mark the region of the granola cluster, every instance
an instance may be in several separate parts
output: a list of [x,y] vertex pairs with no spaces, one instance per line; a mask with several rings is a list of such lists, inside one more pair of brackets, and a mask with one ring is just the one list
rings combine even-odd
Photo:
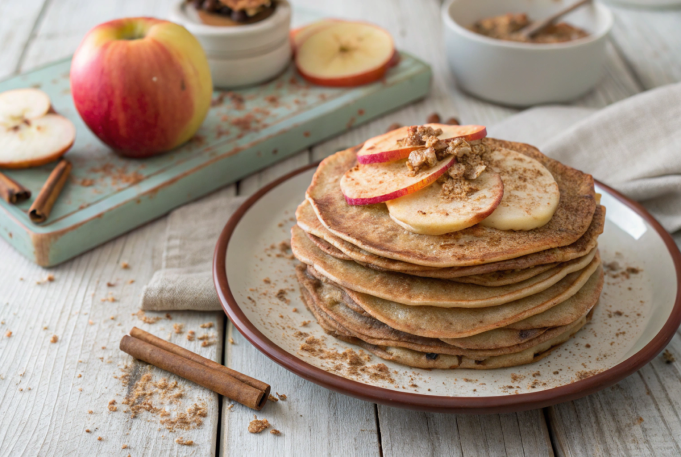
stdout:
[[484,171],[485,167],[481,157],[486,151],[485,146],[478,140],[469,142],[461,138],[445,141],[438,138],[443,130],[425,126],[414,126],[409,128],[407,136],[397,141],[397,146],[423,146],[410,153],[407,162],[407,166],[411,175],[415,175],[420,171],[431,167],[444,158],[454,155],[457,159],[457,163],[450,173],[454,173],[453,177],[463,176],[467,179],[475,179]]
[[422,146],[410,153],[406,163],[412,177],[420,171],[432,167],[439,161],[449,156],[455,156],[457,160],[439,180],[442,185],[441,199],[448,201],[469,197],[478,190],[472,181],[476,180],[487,168],[485,157],[488,149],[481,140],[469,141],[459,138],[448,140],[442,140],[438,138],[442,133],[442,129],[435,129],[429,126],[413,126],[408,129],[407,137],[397,140],[397,146]]

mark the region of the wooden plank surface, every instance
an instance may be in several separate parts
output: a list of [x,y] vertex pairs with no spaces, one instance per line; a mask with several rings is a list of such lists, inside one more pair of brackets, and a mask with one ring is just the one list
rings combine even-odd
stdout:
[[679,26],[681,22],[681,9],[646,9],[611,5],[615,19],[612,36],[617,46],[644,90],[681,81],[681,59],[679,59],[679,49],[681,49],[681,32]]
[[[222,313],[170,313],[171,320],[162,313],[148,313],[149,317],[162,318],[154,324],[145,324],[134,315],[138,309],[140,292],[158,266],[161,258],[153,249],[164,233],[165,223],[161,220],[120,238],[57,268],[45,270],[27,261],[4,242],[0,244],[0,277],[4,278],[0,292],[0,405],[0,455],[119,455],[124,444],[132,455],[185,455],[185,448],[173,442],[179,436],[193,440],[192,452],[196,455],[214,455],[218,415],[217,395],[207,390],[157,369],[149,371],[155,380],[178,381],[176,392],[184,391],[180,402],[166,405],[173,417],[195,403],[204,403],[207,409],[203,427],[171,434],[161,424],[158,414],[143,413],[133,420],[122,402],[135,382],[147,372],[147,365],[133,360],[118,349],[119,339],[135,325],[214,360],[220,360],[223,320]],[[211,347],[201,347],[201,341],[186,341],[187,330],[214,335]],[[126,364],[131,368],[130,387],[125,386],[119,377]],[[185,334],[174,334],[173,323],[183,323]],[[109,412],[108,403],[116,399],[117,411]],[[154,405],[162,406],[158,394],[151,398]],[[214,325],[210,330],[199,328],[205,322]],[[123,269],[120,262],[128,262],[129,268]],[[56,343],[50,342],[53,335],[57,337]],[[51,273],[53,281],[46,280]]]
[[[144,324],[135,315],[141,289],[160,264],[159,242],[164,237],[165,219],[160,219],[49,272],[31,264],[0,241],[0,417],[0,455],[275,455],[538,455],[574,455],[679,455],[681,451],[681,376],[679,361],[668,364],[659,357],[639,372],[614,387],[581,400],[538,411],[504,415],[468,416],[419,413],[374,405],[328,391],[287,372],[261,354],[227,324],[221,313],[174,313],[154,324]],[[320,14],[373,21],[393,32],[399,47],[424,59],[434,67],[433,91],[428,99],[335,138],[239,182],[238,193],[246,196],[282,174],[381,132],[391,123],[420,123],[432,112],[459,117],[462,122],[492,124],[513,114],[517,111],[480,101],[461,93],[455,86],[442,54],[438,1],[382,0],[355,0],[322,3],[312,0],[295,0],[294,23],[308,22]],[[173,414],[202,399],[208,409],[203,425],[190,431],[170,434],[155,415],[145,413],[132,420],[121,403],[129,391],[117,378],[123,365],[132,365],[133,383],[148,369],[117,350],[119,339],[133,324],[270,383],[289,399],[268,405],[258,416],[267,418],[283,435],[251,435],[245,430],[253,412],[238,405],[228,409],[230,403],[197,386],[152,368],[151,375],[176,380],[185,393],[181,403],[167,405]],[[0,77],[44,64],[72,53],[86,31],[98,23],[116,17],[136,15],[165,16],[170,0],[129,0],[114,2],[28,0],[0,3]],[[676,57],[681,39],[677,11],[647,11],[617,7],[612,42],[609,46],[604,78],[596,90],[574,103],[582,106],[601,107],[646,89],[681,80],[680,62]],[[186,340],[186,334],[172,334],[172,324],[179,323],[202,334],[201,323],[213,322],[214,345],[207,347]],[[669,349],[681,358],[681,341],[677,335]],[[186,448],[173,442],[178,435],[195,442]],[[107,402],[117,400],[118,411],[109,412]],[[129,262],[131,269],[121,270],[121,261]],[[225,327],[235,344],[222,334]],[[118,300],[101,302],[110,294]],[[52,335],[58,335],[57,343],[49,343]],[[55,281],[44,281],[52,273]]]
[[[248,343],[230,323],[224,349],[226,365],[271,384],[273,393],[277,392],[287,396],[286,401],[271,402],[258,414],[258,418],[266,418],[282,435],[276,436],[266,432],[257,435],[248,433],[247,428],[254,415],[254,411],[237,404],[230,408],[231,401],[223,398],[220,447],[220,453],[225,456],[264,455],[377,455],[379,445],[374,405],[324,389],[293,374],[269,359]],[[238,188],[239,195],[249,195],[273,180],[310,162],[310,151],[304,151],[240,182]]]
[[[25,260],[4,242],[0,243],[0,270],[4,280],[0,291],[0,381],[0,455],[216,455],[219,402],[217,394],[155,368],[149,371],[156,383],[163,378],[179,384],[172,392],[183,392],[177,403],[161,400],[159,392],[150,397],[156,407],[164,405],[173,418],[195,404],[205,405],[206,411],[202,426],[170,433],[162,424],[158,414],[143,413],[132,419],[122,403],[134,385],[150,368],[118,350],[119,339],[135,325],[214,360],[221,361],[224,321],[223,313],[170,312],[171,321],[162,313],[148,313],[151,318],[163,318],[154,324],[145,324],[134,315],[138,309],[141,290],[161,264],[158,244],[165,232],[165,222],[162,218],[57,268],[44,270]],[[34,33],[23,58],[21,70],[29,69],[67,56],[73,52],[85,33],[99,23],[117,17],[140,15],[165,15],[172,1],[130,0],[111,2],[94,2],[78,0],[61,0],[47,3],[41,14],[38,2],[2,2],[0,9],[0,30],[5,31],[3,9],[10,3],[19,5],[39,20],[35,25],[26,23],[24,28]],[[189,330],[210,335],[210,346],[202,347],[202,341],[185,339]],[[128,387],[117,378],[127,364],[131,375]],[[180,436],[195,443],[191,446],[183,446],[173,441]],[[173,333],[173,324],[183,324],[183,334]],[[117,400],[117,412],[108,411],[108,402]],[[128,262],[131,269],[122,270],[120,263]],[[44,281],[48,274],[54,275],[54,282]],[[58,343],[50,343],[51,335],[57,335]],[[200,324],[210,324],[213,328],[201,329]],[[112,296],[116,301],[101,301]]]
[[10,76],[17,71],[21,63],[26,48],[35,31],[34,27],[43,11],[47,0],[27,0],[25,1],[6,1],[0,2],[0,42],[2,46],[0,54],[0,79]]

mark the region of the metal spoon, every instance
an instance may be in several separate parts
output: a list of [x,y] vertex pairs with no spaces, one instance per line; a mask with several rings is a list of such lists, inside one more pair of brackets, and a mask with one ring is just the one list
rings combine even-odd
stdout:
[[537,34],[566,14],[586,4],[592,3],[592,0],[581,0],[557,12],[545,19],[539,21],[535,21],[526,26],[518,32],[527,40]]

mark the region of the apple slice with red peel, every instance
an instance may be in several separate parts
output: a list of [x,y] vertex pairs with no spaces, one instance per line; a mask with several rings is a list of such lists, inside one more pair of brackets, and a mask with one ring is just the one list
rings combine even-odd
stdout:
[[[397,140],[407,137],[407,132],[410,127],[406,126],[386,133],[370,139],[366,141],[358,153],[357,157],[358,163],[363,164],[382,163],[394,161],[407,158],[411,152],[423,146],[397,146]],[[481,139],[486,137],[487,133],[485,127],[480,125],[454,125],[436,124],[424,124],[435,129],[440,128],[443,132],[439,137],[441,140],[446,141],[461,138],[467,141],[472,141]]]
[[315,84],[334,87],[351,87],[370,83],[382,78],[393,61],[395,50],[391,35],[379,27],[367,23],[339,21],[313,33],[302,42],[296,53],[295,61],[297,69],[303,78]]
[[456,162],[456,157],[450,156],[438,162],[431,168],[418,172],[415,176],[411,176],[406,164],[406,160],[382,164],[358,165],[347,171],[341,180],[340,186],[347,203],[351,205],[366,205],[380,203],[395,199],[418,191],[432,184]]
[[318,31],[319,31],[341,21],[340,19],[326,18],[311,23],[291,30],[290,35],[290,39],[293,52],[295,53],[305,40]]
[[419,191],[394,200],[386,202],[390,217],[399,225],[409,231],[420,234],[437,235],[459,231],[472,226],[482,221],[495,211],[504,196],[504,186],[500,175],[494,172],[486,171],[470,183],[474,190],[472,194],[464,198],[447,201],[441,198],[442,183],[437,182]]
[[25,168],[42,165],[56,160],[69,150],[75,139],[76,132],[73,123],[66,118],[57,114],[50,113],[50,101],[48,95],[37,89],[18,89],[0,93],[0,168]]

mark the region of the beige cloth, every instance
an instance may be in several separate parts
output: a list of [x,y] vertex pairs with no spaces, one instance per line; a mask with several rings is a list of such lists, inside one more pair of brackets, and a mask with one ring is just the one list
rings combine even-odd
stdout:
[[[491,137],[533,144],[555,159],[592,174],[598,179],[640,202],[671,232],[681,229],[681,83],[649,91],[610,106],[599,111],[583,108],[559,106],[538,107],[524,111],[488,129]],[[145,310],[186,310],[213,311],[222,309],[214,289],[211,270],[213,250],[220,232],[233,212],[241,205],[245,198],[230,196],[228,190],[224,190],[176,210],[169,216],[164,251],[163,268],[156,273],[144,291],[141,308]]]
[[186,205],[172,212],[168,219],[164,245],[162,269],[156,272],[144,290],[141,303],[142,310],[155,311],[182,310],[211,311],[222,310],[214,286],[212,276],[212,266],[213,252],[220,233],[231,216],[245,200],[245,197],[233,197],[229,188],[214,193],[197,202]]

